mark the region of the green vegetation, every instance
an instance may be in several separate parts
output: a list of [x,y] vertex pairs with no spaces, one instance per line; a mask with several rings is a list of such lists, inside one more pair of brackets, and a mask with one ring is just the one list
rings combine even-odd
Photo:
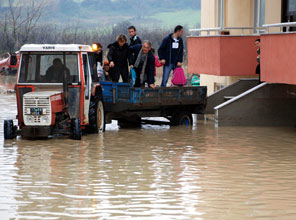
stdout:
[[156,19],[160,21],[160,25],[163,26],[167,27],[168,26],[174,26],[180,24],[181,24],[185,25],[190,28],[194,28],[198,26],[200,23],[200,10],[185,9],[185,10],[178,11],[174,12],[162,12],[155,14],[152,18]]

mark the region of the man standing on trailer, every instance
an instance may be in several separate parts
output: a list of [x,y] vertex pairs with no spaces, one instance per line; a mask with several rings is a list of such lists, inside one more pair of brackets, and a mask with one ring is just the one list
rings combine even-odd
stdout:
[[137,36],[136,31],[136,30],[135,26],[130,26],[129,25],[128,30],[130,37],[130,42],[129,46],[133,46],[137,44],[142,44],[142,43],[141,39]]
[[163,69],[163,76],[161,85],[162,87],[166,87],[171,71],[175,69],[176,67],[180,67],[182,66],[183,58],[183,47],[184,49],[182,37],[183,33],[183,28],[181,25],[177,25],[179,26],[176,26],[173,33],[164,38],[158,50],[158,53],[160,61],[164,66]]

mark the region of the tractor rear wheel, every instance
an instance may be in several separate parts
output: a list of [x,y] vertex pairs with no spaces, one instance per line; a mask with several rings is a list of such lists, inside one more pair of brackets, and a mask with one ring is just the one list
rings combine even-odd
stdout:
[[7,139],[13,139],[17,136],[16,135],[15,129],[13,124],[13,120],[4,120],[4,138]]
[[88,132],[91,133],[100,133],[105,131],[105,121],[104,106],[102,101],[101,100],[97,103],[96,103],[92,101],[90,104],[89,117],[89,121]]

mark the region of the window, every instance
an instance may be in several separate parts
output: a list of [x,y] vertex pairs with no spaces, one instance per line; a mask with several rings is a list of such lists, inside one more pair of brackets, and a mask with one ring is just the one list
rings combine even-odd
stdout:
[[[262,27],[265,23],[265,0],[255,0],[254,3],[255,4],[254,11],[254,27]],[[258,29],[256,30],[254,31],[258,33],[261,31]]]
[[19,83],[63,83],[63,79],[65,75],[69,76],[68,80],[73,83],[79,81],[79,74],[78,65],[77,54],[68,54],[64,53],[58,54],[33,54],[27,53],[29,54],[23,54],[21,64],[21,68],[20,72]]

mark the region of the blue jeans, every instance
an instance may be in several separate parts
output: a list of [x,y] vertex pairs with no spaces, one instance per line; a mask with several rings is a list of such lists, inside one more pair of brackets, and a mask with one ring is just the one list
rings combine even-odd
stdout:
[[161,87],[166,87],[168,80],[170,76],[171,71],[175,69],[175,65],[173,64],[171,64],[168,66],[165,65],[163,68],[163,76],[162,80]]

